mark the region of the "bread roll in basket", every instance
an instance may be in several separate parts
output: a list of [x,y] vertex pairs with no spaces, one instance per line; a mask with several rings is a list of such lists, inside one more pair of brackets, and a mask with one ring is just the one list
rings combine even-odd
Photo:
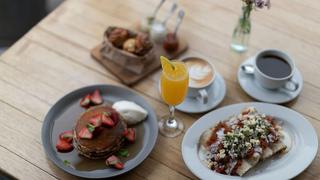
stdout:
[[[154,46],[151,42],[146,34],[138,33],[132,31],[127,29],[110,26],[105,32],[103,38],[103,48],[101,48],[101,53],[107,62],[107,60],[111,61],[120,66],[124,69],[132,72],[138,74],[142,73],[145,67],[149,64],[155,59]],[[125,45],[130,45],[130,42],[125,42],[130,39],[131,39],[133,43],[130,47]]]

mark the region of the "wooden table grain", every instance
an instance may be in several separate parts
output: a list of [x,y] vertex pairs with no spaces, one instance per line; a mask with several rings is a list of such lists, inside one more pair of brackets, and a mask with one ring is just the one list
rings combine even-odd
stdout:
[[[37,25],[3,54],[0,59],[0,169],[5,172],[19,179],[77,179],[58,168],[47,158],[43,149],[41,139],[41,128],[44,117],[52,105],[65,94],[81,87],[94,84],[111,84],[123,86],[118,79],[90,57],[90,50],[102,41],[102,35],[107,26],[114,25],[132,27],[135,22],[150,13],[156,4],[158,0],[67,0]],[[232,52],[229,47],[233,28],[240,14],[241,4],[240,0],[223,1],[219,0],[179,0],[180,6],[186,10],[186,17],[179,32],[189,41],[190,49],[183,56],[199,56],[211,61],[226,80],[227,88],[227,94],[220,107],[235,103],[253,101],[240,87],[236,79],[236,74],[239,64],[247,58],[263,48],[277,48],[287,52],[293,57],[304,78],[304,84],[302,94],[295,100],[285,105],[304,115],[313,124],[319,136],[320,132],[320,30],[320,3],[316,0],[290,0],[272,1],[272,6],[270,10],[260,10],[252,12],[252,31],[249,51],[242,55]],[[187,168],[181,158],[181,136],[172,139],[159,136],[155,148],[147,159],[140,166],[118,179],[197,179]],[[156,111],[157,115],[161,116],[167,113],[168,109],[159,96],[157,89],[157,83],[160,75],[158,71],[131,88],[145,98]],[[295,179],[320,179],[320,158],[319,154],[309,167]],[[183,120],[188,129],[202,114],[193,115],[177,112],[177,116]],[[170,3],[166,3],[163,9],[170,9]],[[173,26],[175,20],[170,20],[169,27]],[[164,16],[165,12],[160,12],[160,17]]]

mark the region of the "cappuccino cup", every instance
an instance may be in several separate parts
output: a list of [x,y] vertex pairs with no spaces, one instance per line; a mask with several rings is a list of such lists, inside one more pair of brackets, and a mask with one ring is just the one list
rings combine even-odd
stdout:
[[195,98],[199,100],[202,104],[207,104],[208,102],[208,94],[210,94],[212,90],[212,86],[211,86],[214,81],[215,77],[215,69],[213,65],[209,62],[203,59],[195,57],[189,57],[182,60],[186,65],[188,67],[189,75],[189,82],[187,98]]
[[262,86],[263,88],[275,90],[276,89],[282,89],[293,92],[299,88],[299,84],[292,79],[295,69],[295,65],[293,60],[285,53],[281,51],[274,49],[269,49],[261,51],[255,55],[253,64],[246,64],[241,66],[241,68],[245,73],[253,75],[256,82]]

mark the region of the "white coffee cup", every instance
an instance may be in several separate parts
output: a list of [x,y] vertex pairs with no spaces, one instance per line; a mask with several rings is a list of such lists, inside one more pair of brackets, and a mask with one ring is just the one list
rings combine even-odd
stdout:
[[[283,89],[289,91],[296,91],[300,85],[291,78],[293,77],[295,70],[295,65],[293,60],[285,53],[281,51],[274,49],[267,49],[259,52],[254,56],[254,60],[253,64],[246,64],[241,66],[241,68],[245,73],[253,75],[255,77],[255,81],[259,84],[264,88],[269,89]],[[278,57],[282,60],[286,62],[290,67],[291,72],[287,75],[283,77],[279,78],[277,77],[273,77],[265,73],[260,69],[262,65],[261,64],[259,69],[258,64],[258,59],[263,57],[266,56]]]
[[[208,102],[208,97],[209,93],[211,96],[212,92],[212,86],[211,86],[214,81],[215,77],[215,69],[213,65],[209,62],[201,58],[195,57],[189,57],[184,59],[181,61],[185,62],[188,68],[189,72],[189,84],[187,97],[190,98],[195,98],[199,100],[202,104],[207,104]],[[195,63],[196,61],[199,62],[199,66]],[[192,68],[191,66],[190,68],[191,64],[190,62],[192,62]],[[201,79],[202,76],[205,79]],[[194,80],[193,78],[198,78]],[[200,83],[195,83],[195,82],[199,82]],[[192,76],[197,76],[195,77]]]

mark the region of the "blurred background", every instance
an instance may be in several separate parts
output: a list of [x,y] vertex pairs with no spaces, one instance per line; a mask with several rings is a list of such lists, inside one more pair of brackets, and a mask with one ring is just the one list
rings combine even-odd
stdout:
[[[44,17],[58,6],[63,0],[0,0],[0,55],[9,47],[16,41],[21,37]],[[14,179],[0,170],[0,180],[9,180]]]
[[14,179],[14,178],[0,171],[0,180],[10,180]]
[[63,0],[0,0],[0,54],[1,54],[16,41],[21,37],[44,17],[59,5]]

